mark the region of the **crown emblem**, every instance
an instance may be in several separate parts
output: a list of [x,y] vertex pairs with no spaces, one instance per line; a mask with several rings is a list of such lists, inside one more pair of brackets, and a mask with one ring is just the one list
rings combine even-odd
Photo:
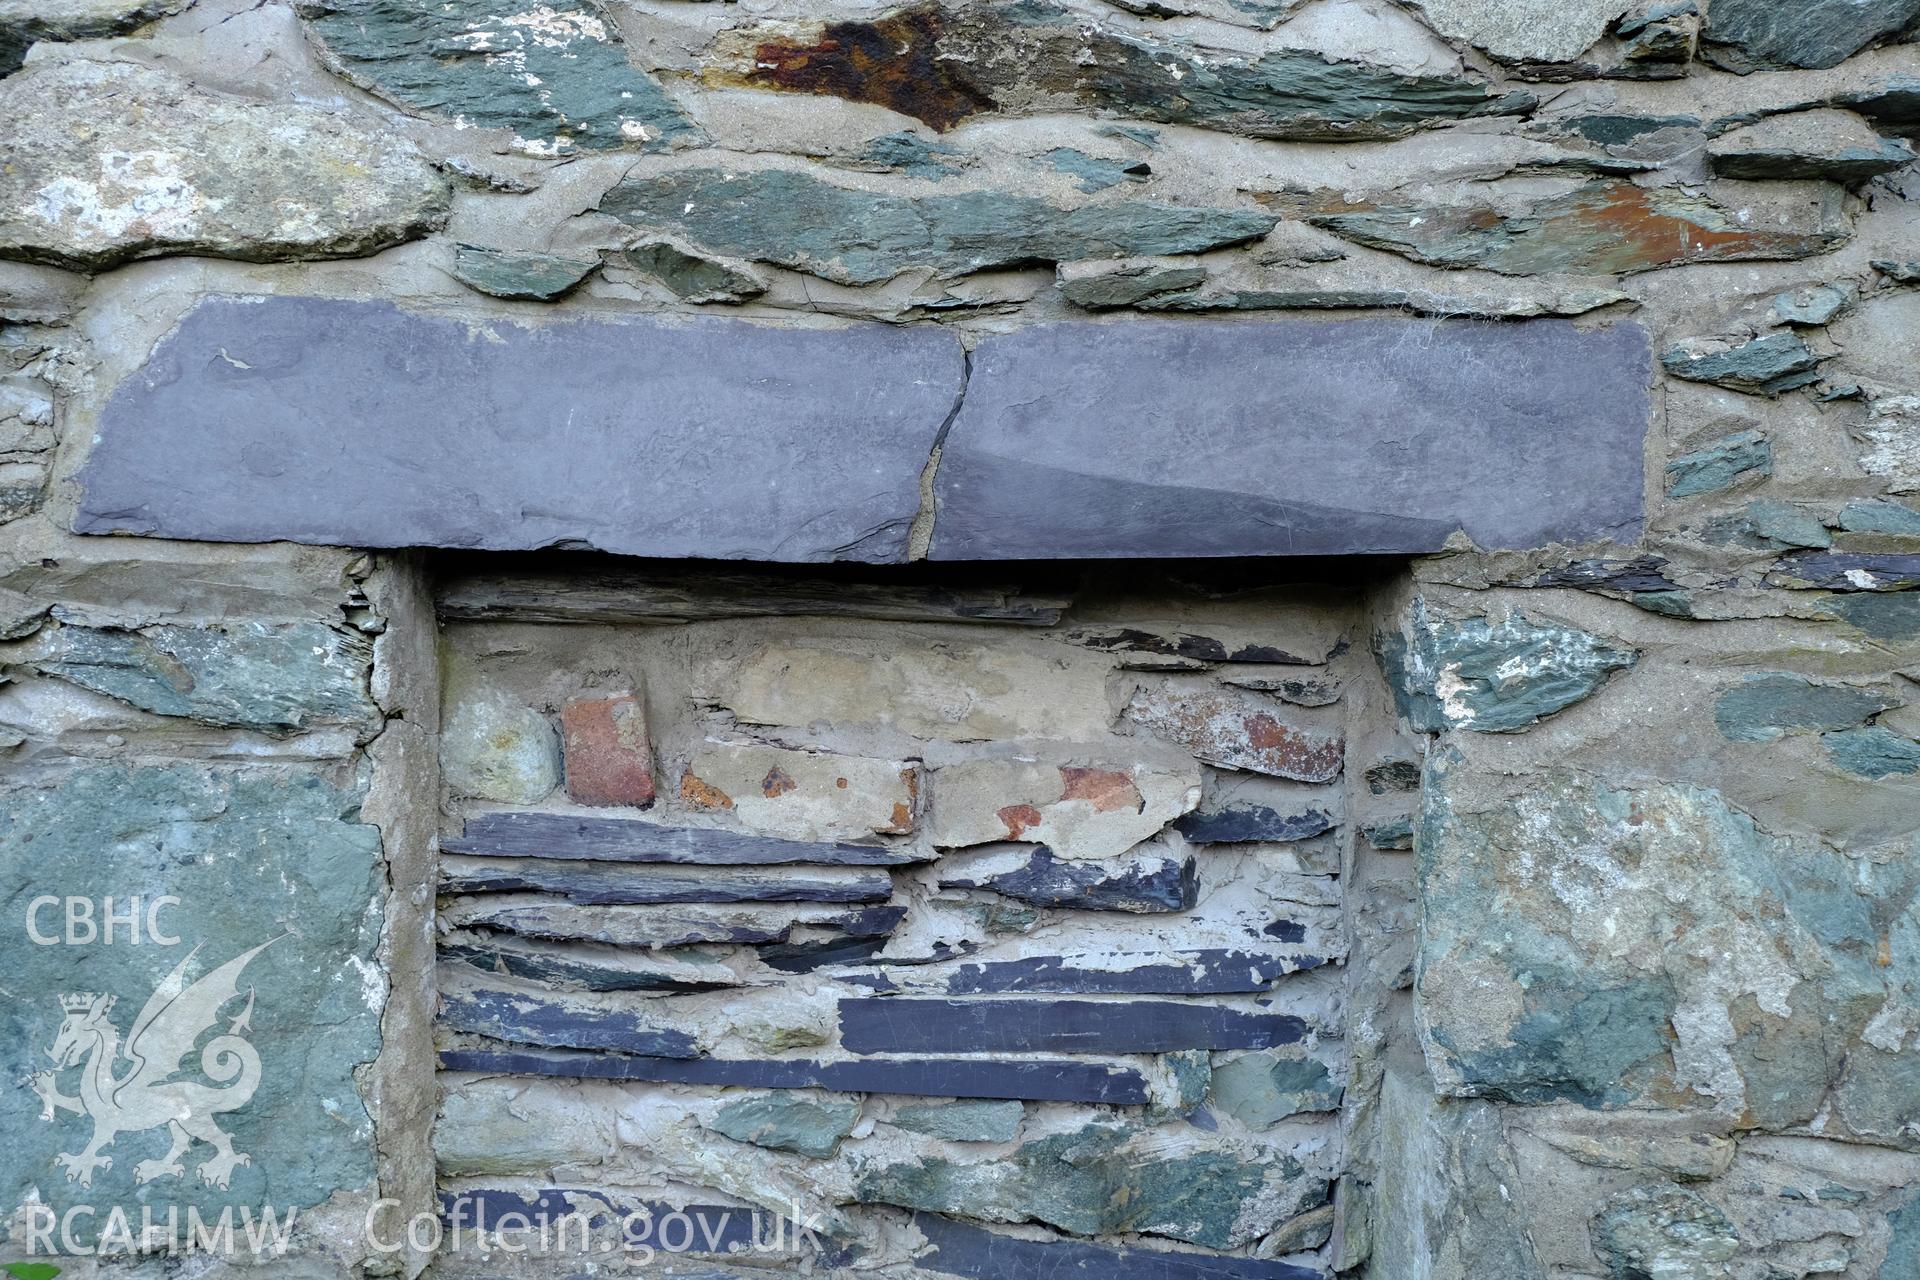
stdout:
[[63,1010],[70,1012],[84,1012],[90,1009],[95,1001],[100,998],[96,993],[86,992],[63,994],[59,999]]

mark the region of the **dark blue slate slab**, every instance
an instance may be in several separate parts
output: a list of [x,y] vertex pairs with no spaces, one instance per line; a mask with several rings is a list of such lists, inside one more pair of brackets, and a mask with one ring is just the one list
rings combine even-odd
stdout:
[[193,311],[111,398],[83,473],[77,532],[126,532],[195,540],[530,550],[558,545],[671,558],[894,562],[903,560],[929,451],[962,388],[960,344],[945,330],[875,324],[827,329],[776,328],[716,319],[554,321],[534,327],[408,313],[388,303],[288,297],[208,300]]
[[1047,846],[1035,846],[1026,864],[1013,870],[980,877],[943,877],[939,883],[942,889],[984,889],[1040,906],[1141,913],[1165,913],[1189,910],[1197,901],[1198,879],[1194,859],[1181,860],[1151,855],[1131,862],[1085,862],[1058,860]]
[[1631,323],[1585,332],[1563,321],[1497,322],[1364,319],[1343,321],[1059,323],[988,337],[974,350],[967,396],[945,442],[935,486],[934,560],[1436,552],[1460,528],[1485,548],[1526,548],[1607,538],[1631,543],[1642,519],[1642,462],[1652,368],[1645,332]]
[[438,1055],[445,1070],[762,1088],[820,1088],[839,1091],[961,1098],[985,1098],[1139,1105],[1149,1100],[1144,1078],[1135,1070],[1092,1063],[1044,1059],[1019,1060],[957,1059],[876,1060],[826,1063],[807,1060],[686,1060],[558,1050],[445,1049]]
[[1300,840],[1324,833],[1335,825],[1330,814],[1319,809],[1283,814],[1269,807],[1249,804],[1212,811],[1197,810],[1176,821],[1175,828],[1190,841],[1197,843],[1284,842]]
[[1920,554],[1898,553],[1851,553],[1810,551],[1782,557],[1767,575],[1769,584],[1793,587],[1811,587],[1843,592],[1906,590],[1920,585]]
[[793,841],[706,828],[675,828],[633,819],[519,811],[494,811],[474,815],[466,820],[462,836],[441,840],[442,853],[498,857],[531,857],[566,860],[704,865],[774,865],[794,863],[849,866],[897,866],[924,860],[928,855],[883,846]]
[[555,998],[542,998],[511,991],[442,991],[439,1025],[447,1030],[517,1043],[565,1048],[606,1049],[624,1053],[682,1059],[695,1057],[699,1051],[693,1039],[681,1031],[649,1026],[634,1014],[586,1007]]
[[1032,1240],[997,1234],[974,1225],[938,1215],[916,1211],[911,1222],[933,1248],[915,1258],[917,1267],[943,1274],[992,1280],[1068,1280],[1076,1276],[1095,1280],[1326,1280],[1323,1272],[1278,1261],[1143,1248],[1115,1248],[1066,1239]]
[[441,891],[448,894],[530,891],[550,892],[581,905],[774,902],[876,902],[886,900],[892,893],[892,879],[883,871],[779,871],[750,868],[689,874],[611,864],[569,862],[526,858],[492,862],[443,862]]
[[992,1052],[1159,1053],[1190,1049],[1268,1048],[1298,1042],[1306,1032],[1304,1020],[1289,1014],[1244,1011],[1203,1004],[1153,1000],[1103,1002],[1068,1000],[923,999],[880,995],[839,1001],[841,1046],[854,1053]]
[[1247,993],[1263,991],[1284,975],[1320,966],[1325,959],[1309,955],[1278,955],[1219,949],[1167,953],[1161,961],[1122,970],[1091,967],[1076,957],[1038,957],[1007,961],[965,962],[953,967],[943,986],[950,994],[1024,993],[1182,995]]
[[[628,1245],[661,1248],[660,1223],[676,1213],[694,1222],[692,1255],[745,1254],[763,1265],[778,1251],[767,1247],[777,1239],[804,1242],[794,1220],[751,1207],[693,1203],[678,1205],[668,1202],[620,1198],[598,1189],[552,1188],[531,1192],[497,1188],[440,1191],[440,1214],[443,1224],[479,1234],[496,1230],[504,1217],[519,1215],[511,1227],[559,1232],[563,1219],[582,1214],[594,1229],[618,1225]],[[817,1249],[806,1250],[822,1265],[843,1266],[857,1259],[858,1251],[813,1229],[809,1233]],[[679,1240],[677,1224],[670,1240]]]

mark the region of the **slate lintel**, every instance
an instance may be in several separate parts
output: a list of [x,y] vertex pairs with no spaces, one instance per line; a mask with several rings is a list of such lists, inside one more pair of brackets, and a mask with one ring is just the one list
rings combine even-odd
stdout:
[[983,340],[968,371],[955,335],[937,327],[864,323],[803,329],[710,318],[557,318],[539,326],[411,313],[389,303],[285,297],[211,299],[198,305],[111,396],[83,471],[75,530],[200,540],[497,550],[591,547],[626,555],[770,562],[906,562],[923,472],[938,440],[933,560],[1402,554],[1435,552],[1459,529],[1490,549],[1636,536],[1652,363],[1644,330],[1630,322],[1586,330],[1564,321],[1142,319],[1036,325]]

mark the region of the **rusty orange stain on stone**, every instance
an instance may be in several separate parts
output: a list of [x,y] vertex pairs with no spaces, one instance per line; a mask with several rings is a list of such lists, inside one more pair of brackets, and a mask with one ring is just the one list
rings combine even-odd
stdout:
[[796,789],[798,784],[788,773],[777,767],[771,768],[759,784],[762,794],[768,798],[777,798]]
[[1006,827],[1009,839],[1017,840],[1022,838],[1026,831],[1040,824],[1043,820],[1040,811],[1032,804],[1007,805],[996,811],[996,815]]
[[1144,799],[1128,771],[1084,767],[1062,766],[1060,770],[1063,782],[1062,800],[1085,800],[1090,802],[1097,813],[1128,809],[1138,812],[1144,808]]
[[873,22],[849,21],[824,24],[817,40],[807,43],[769,39],[755,44],[752,67],[742,82],[757,87],[830,96],[879,105],[913,117],[944,133],[967,116],[995,109],[995,101],[970,79],[959,60],[941,57],[939,45],[944,19],[939,9],[931,7],[904,11]]
[[891,825],[883,830],[896,834],[906,834],[911,832],[913,827],[913,812],[911,806],[904,802],[896,802],[893,807],[891,817]]
[[707,810],[724,810],[733,808],[732,798],[725,792],[700,779],[690,770],[682,775],[679,791],[680,799],[690,807]]

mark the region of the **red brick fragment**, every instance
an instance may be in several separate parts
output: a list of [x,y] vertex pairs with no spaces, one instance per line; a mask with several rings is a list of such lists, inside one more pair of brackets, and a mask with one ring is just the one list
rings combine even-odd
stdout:
[[643,705],[634,693],[607,696],[574,698],[561,711],[566,791],[576,803],[598,806],[650,806],[656,793],[654,765]]

